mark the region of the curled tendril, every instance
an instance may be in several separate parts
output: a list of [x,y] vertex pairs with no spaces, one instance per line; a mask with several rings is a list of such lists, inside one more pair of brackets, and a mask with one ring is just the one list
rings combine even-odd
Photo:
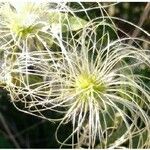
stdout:
[[[5,8],[6,13],[2,14],[0,33],[5,34],[1,36],[1,49],[3,49],[3,62],[1,68],[1,80],[4,88],[10,92],[11,101],[18,110],[30,114],[52,121],[61,121],[56,131],[56,140],[63,145],[67,145],[68,140],[72,139],[71,147],[76,148],[86,147],[91,148],[120,148],[125,146],[133,149],[134,141],[138,141],[136,148],[149,148],[148,144],[150,131],[150,118],[148,113],[150,105],[150,89],[146,83],[150,78],[138,72],[142,67],[146,68],[150,68],[150,53],[148,49],[144,49],[143,42],[150,46],[150,42],[139,37],[132,37],[121,29],[115,24],[115,20],[129,24],[133,28],[138,28],[146,36],[150,36],[148,32],[128,21],[118,18],[109,16],[105,8],[111,6],[104,6],[97,2],[95,8],[85,8],[82,3],[79,3],[80,7],[78,10],[72,9],[65,3],[58,3],[56,9],[52,9],[47,3],[45,10],[45,5],[40,6],[35,4],[25,6],[23,10],[26,17],[18,18],[19,12],[10,7],[10,5],[2,5],[1,8]],[[72,121],[72,134],[65,140],[60,142],[58,135],[61,125]],[[90,18],[89,12],[93,9],[99,10],[101,16],[94,18]],[[76,16],[80,12],[85,13],[87,21]],[[13,23],[12,18],[19,19]],[[54,19],[51,20],[47,19],[50,17]],[[8,18],[12,13],[12,17]],[[46,15],[44,19],[42,15]]]

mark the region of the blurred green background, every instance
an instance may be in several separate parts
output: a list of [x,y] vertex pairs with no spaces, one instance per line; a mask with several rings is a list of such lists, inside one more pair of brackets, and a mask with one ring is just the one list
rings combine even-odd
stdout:
[[[10,101],[9,97],[9,93],[2,89],[0,89],[0,148],[59,148],[60,146],[55,139],[55,131],[58,125],[58,123],[52,123],[45,120],[43,120],[33,116],[25,114],[16,110]],[[125,3],[119,3],[106,9],[111,16],[115,16],[123,18],[136,24],[138,24],[143,13],[146,5],[148,3],[138,3],[140,2],[134,3],[127,3],[123,2]],[[63,126],[61,132],[59,132],[59,136],[62,140],[66,138],[71,132],[71,123],[68,124]],[[125,24],[119,22],[117,25],[126,32],[127,32],[131,35],[133,34],[134,30],[134,29],[129,27]],[[144,23],[142,27],[149,32],[150,32],[150,15],[149,13],[148,17],[144,18]],[[90,10],[89,14],[91,18],[94,18],[99,16],[99,10]],[[96,3],[92,2],[93,3],[88,2],[86,3],[82,3],[86,8],[91,7],[97,5]],[[69,5],[74,8],[76,8],[80,6],[76,3],[70,3]],[[78,16],[82,18],[87,19],[86,18],[85,14],[79,13],[77,13]],[[147,69],[143,69],[141,73],[149,74],[149,70]],[[148,48],[146,44],[144,48]],[[67,147],[63,147],[66,148],[70,148],[69,146]],[[103,3],[106,5],[109,3]]]

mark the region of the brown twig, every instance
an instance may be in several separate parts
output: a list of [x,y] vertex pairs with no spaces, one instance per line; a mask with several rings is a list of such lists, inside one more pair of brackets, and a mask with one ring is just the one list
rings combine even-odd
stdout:
[[0,112],[0,121],[3,125],[7,133],[14,144],[16,148],[20,148],[19,144],[18,144],[13,135],[11,132],[11,131],[7,125],[7,124],[4,118]]
[[[148,2],[145,7],[144,11],[141,16],[139,21],[138,26],[141,27],[144,23],[145,20],[148,16],[150,11],[150,3]],[[141,31],[137,28],[136,28],[133,33],[132,36],[133,38],[137,37],[140,32]],[[132,44],[133,41],[132,40],[130,44]]]

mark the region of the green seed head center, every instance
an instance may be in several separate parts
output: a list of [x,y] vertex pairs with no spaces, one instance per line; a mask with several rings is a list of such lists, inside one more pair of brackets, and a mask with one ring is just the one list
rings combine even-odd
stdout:
[[12,31],[18,35],[22,35],[21,36],[26,38],[27,36],[28,35],[36,32],[37,28],[36,28],[32,26],[27,26],[29,27],[25,26],[16,24],[17,25],[13,26]]
[[43,25],[40,23],[36,23],[37,16],[35,15],[29,14],[31,15],[27,15],[24,17],[25,16],[21,16],[25,18],[24,19],[19,16],[16,15],[14,18],[14,19],[11,23],[10,29],[11,27],[12,32],[19,36],[23,37],[21,38],[25,38],[30,34],[34,34],[40,30],[42,29]]
[[84,73],[84,74],[79,75],[76,80],[76,88],[79,90],[86,90],[90,91],[101,92],[105,90],[105,87],[103,83],[99,80],[97,78],[95,75],[89,74]]

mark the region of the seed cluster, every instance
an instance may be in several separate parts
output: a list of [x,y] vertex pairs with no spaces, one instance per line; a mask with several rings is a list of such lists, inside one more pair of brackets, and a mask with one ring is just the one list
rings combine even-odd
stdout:
[[[56,140],[64,146],[72,138],[71,146],[74,148],[81,148],[85,146],[88,148],[120,148],[127,144],[127,148],[132,148],[133,141],[138,143],[136,148],[149,148],[149,144],[150,136],[144,137],[145,134],[150,135],[150,119],[148,111],[150,110],[150,89],[144,81],[149,82],[150,78],[136,72],[143,65],[149,69],[150,67],[150,51],[144,48],[141,43],[145,43],[150,46],[150,42],[139,38],[132,38],[115,24],[115,20],[125,22],[133,28],[137,26],[125,20],[114,17],[108,16],[105,9],[108,6],[104,6],[100,3],[94,3],[98,6],[87,9],[80,3],[82,9],[73,9],[66,3],[56,3],[40,4],[28,2],[19,9],[11,4],[7,3],[2,3],[0,10],[0,48],[2,51],[2,62],[0,70],[0,82],[2,87],[8,91],[12,102],[18,110],[47,120],[60,123],[56,131]],[[72,122],[72,134],[64,141],[60,141],[58,135],[61,125]],[[101,15],[91,20],[89,16],[90,10],[100,9]],[[146,36],[150,36],[148,32],[139,27],[139,30]],[[82,18],[77,16],[76,12],[81,12],[87,19]],[[56,115],[51,116],[49,112],[54,112],[60,115]],[[122,39],[119,35],[118,32],[122,34]],[[112,38],[112,34],[115,36]]]

